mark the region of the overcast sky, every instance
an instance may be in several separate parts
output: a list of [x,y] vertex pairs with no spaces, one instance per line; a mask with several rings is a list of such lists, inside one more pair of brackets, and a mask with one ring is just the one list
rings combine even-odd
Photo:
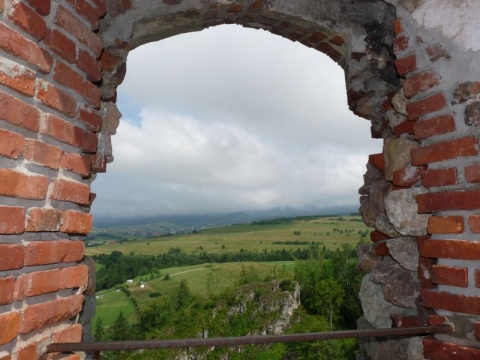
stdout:
[[233,25],[216,27],[200,32],[184,34],[140,47],[129,54],[126,79],[119,89],[118,106],[123,115],[113,142],[114,163],[108,165],[107,174],[99,174],[92,187],[97,194],[92,210],[95,215],[126,216],[208,213],[266,209],[289,206],[299,208],[312,205],[320,207],[358,204],[358,189],[362,184],[368,154],[381,152],[381,142],[370,138],[370,123],[348,111],[343,70],[326,56],[319,52],[261,30],[246,29]]

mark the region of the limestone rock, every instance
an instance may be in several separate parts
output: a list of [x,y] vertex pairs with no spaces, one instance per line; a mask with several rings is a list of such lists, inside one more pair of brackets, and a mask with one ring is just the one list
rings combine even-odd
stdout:
[[418,337],[412,337],[412,338],[397,340],[388,340],[379,342],[381,345],[379,350],[375,354],[372,360],[383,360],[387,359],[392,360],[424,360],[423,353],[423,345],[422,338]]
[[396,237],[400,236],[400,233],[396,231],[394,225],[390,222],[388,217],[384,214],[381,214],[376,218],[375,223],[375,228],[379,231],[390,236],[391,237]]
[[394,275],[402,270],[401,266],[394,260],[390,257],[385,257],[383,260],[377,263],[370,275],[370,281],[380,284],[386,284],[391,281],[391,279]]
[[428,220],[430,216],[429,214],[418,214],[418,206],[416,200],[416,195],[424,193],[428,190],[422,188],[410,188],[393,191],[386,197],[385,202],[386,211],[388,218],[398,232],[405,236],[419,236],[426,235],[427,233]]
[[110,135],[114,135],[119,124],[120,119],[122,115],[118,109],[115,103],[111,102],[102,102],[101,107],[101,112],[103,113],[103,117],[102,132]]
[[385,165],[385,176],[386,180],[391,181],[393,180],[393,175],[394,171],[402,169],[409,165],[411,161],[411,150],[419,146],[416,142],[409,140],[405,138],[399,138],[397,139],[385,139],[384,147]]
[[388,240],[386,244],[389,250],[390,254],[404,269],[412,271],[416,271],[418,266],[419,253],[417,245],[415,238],[411,237],[402,237]]
[[366,225],[370,227],[374,227],[375,225],[375,221],[377,217],[379,214],[375,208],[374,204],[372,200],[369,196],[363,196],[361,197],[360,198],[360,206],[359,211],[361,215],[362,219]]
[[385,202],[384,200],[390,191],[391,187],[390,183],[382,179],[372,184],[370,191],[370,196],[373,202],[376,209],[379,213],[385,213]]
[[406,116],[408,115],[406,107],[408,100],[405,95],[403,88],[401,88],[399,92],[392,98],[392,104],[395,110],[400,114]]
[[386,119],[387,119],[391,127],[393,128],[399,125],[405,121],[407,117],[395,111],[389,111],[384,115],[386,115]]
[[375,254],[375,244],[360,244],[357,246],[358,262],[356,268],[358,272],[368,272],[372,270],[382,258]]
[[385,300],[395,305],[407,308],[417,309],[416,308],[415,300],[420,296],[420,287],[419,287],[416,273],[408,271],[402,269],[402,271],[395,273],[385,285],[383,289],[383,292]]

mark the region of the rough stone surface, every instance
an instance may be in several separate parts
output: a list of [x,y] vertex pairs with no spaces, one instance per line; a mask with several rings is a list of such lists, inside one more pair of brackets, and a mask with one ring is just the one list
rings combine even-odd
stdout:
[[385,169],[385,177],[387,181],[392,181],[394,171],[402,169],[409,165],[411,161],[411,150],[417,147],[419,145],[415,142],[402,137],[397,139],[386,139],[384,145]]
[[398,232],[405,236],[420,236],[427,234],[428,219],[432,215],[428,214],[418,214],[418,207],[415,196],[421,194],[428,192],[423,188],[410,188],[393,191],[386,197],[385,201],[386,211],[388,218]]
[[423,345],[421,337],[411,337],[413,338],[398,340],[388,340],[379,342],[381,345],[378,351],[374,354],[373,360],[383,360],[387,359],[392,360],[424,360],[423,353]]
[[356,269],[360,272],[368,272],[372,270],[382,258],[375,254],[375,244],[358,244],[357,249],[358,261]]
[[375,222],[375,228],[381,232],[390,236],[391,237],[395,237],[400,236],[400,234],[389,220],[389,219],[386,214],[380,214],[377,218]]
[[377,210],[376,210],[373,202],[371,198],[367,196],[363,196],[361,197],[360,198],[360,206],[359,211],[361,215],[362,219],[367,226],[371,227],[375,227],[375,223],[376,219],[379,214]]
[[402,270],[401,266],[394,260],[390,256],[382,258],[384,259],[378,262],[370,274],[370,281],[380,284],[387,284],[391,279],[394,275]]
[[417,243],[415,238],[411,237],[402,237],[388,240],[386,243],[389,250],[390,254],[404,269],[412,271],[416,271],[418,266],[419,253]]
[[408,100],[405,95],[403,88],[402,87],[395,95],[392,99],[392,104],[395,110],[400,114],[404,116],[407,116],[407,111],[406,106],[408,102]]
[[395,305],[407,308],[417,309],[415,302],[420,294],[420,289],[418,282],[417,273],[408,271],[402,269],[402,271],[396,272],[385,285],[383,289],[383,292],[385,300]]

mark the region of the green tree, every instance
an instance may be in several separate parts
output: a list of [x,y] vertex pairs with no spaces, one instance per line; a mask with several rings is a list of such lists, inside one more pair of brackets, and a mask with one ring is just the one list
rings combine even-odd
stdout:
[[129,339],[130,332],[130,328],[128,322],[126,318],[123,314],[123,312],[120,312],[120,313],[115,321],[112,326],[112,332],[111,339],[114,341],[124,341]]
[[179,310],[185,307],[193,300],[193,296],[189,288],[187,280],[183,279],[176,290],[174,296],[174,306],[176,310]]
[[95,326],[94,337],[96,341],[101,341],[106,340],[106,336],[105,329],[102,317],[98,317],[97,322],[96,320]]

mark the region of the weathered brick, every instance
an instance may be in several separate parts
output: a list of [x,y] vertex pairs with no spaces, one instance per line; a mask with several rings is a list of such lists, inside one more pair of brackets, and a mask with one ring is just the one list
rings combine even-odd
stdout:
[[87,130],[91,131],[95,133],[100,131],[102,127],[102,117],[98,112],[94,111],[89,111],[84,109],[80,109],[80,110],[78,118],[83,121],[86,126]]
[[30,208],[27,213],[27,221],[26,230],[31,232],[48,231],[58,231],[62,220],[62,211],[52,208],[43,208],[38,207],[34,208]]
[[417,166],[445,160],[452,159],[462,156],[473,156],[478,154],[477,137],[467,137],[438,143],[416,148],[411,151],[412,161],[412,165]]
[[103,0],[92,0],[95,5],[95,6],[98,16],[99,17],[103,16],[106,12],[105,1]]
[[52,49],[56,53],[70,63],[74,63],[76,59],[76,45],[73,41],[63,34],[57,30],[53,29],[48,29],[45,36],[44,43]]
[[117,69],[123,62],[124,61],[122,57],[115,55],[109,51],[105,49],[102,53],[100,58],[101,68],[106,71],[111,72]]
[[480,287],[480,271],[478,270],[476,270],[474,274],[475,280],[475,285],[476,287]]
[[391,238],[390,236],[383,233],[377,230],[375,230],[370,233],[370,238],[372,242],[377,242],[389,239]]
[[16,244],[0,244],[0,271],[12,270],[19,269],[23,267],[24,259],[24,246]]
[[92,29],[94,30],[98,29],[99,21],[99,16],[97,10],[86,1],[84,0],[77,0],[75,8],[78,14],[90,23]]
[[82,325],[80,324],[75,324],[61,331],[54,334],[53,339],[52,339],[54,343],[80,343],[82,339]]
[[45,122],[45,128],[41,132],[55,138],[60,141],[82,149],[86,152],[92,153],[96,151],[97,137],[92,133],[82,129],[60,118],[53,115],[48,115]]
[[414,127],[415,123],[411,121],[407,120],[406,120],[401,123],[393,128],[393,131],[395,135],[399,136],[405,133],[412,135],[414,134]]
[[262,10],[263,8],[263,0],[254,0],[249,6],[249,10],[254,11],[258,10]]
[[457,344],[445,342],[439,340],[428,338],[423,339],[424,353],[423,355],[428,359],[441,360],[461,359],[462,360],[475,360],[480,358],[480,350],[474,348],[462,346]]
[[60,230],[67,233],[74,234],[88,234],[92,227],[92,221],[93,219],[92,214],[84,213],[71,210],[64,211],[63,222]]
[[83,44],[90,48],[93,52],[96,58],[98,58],[103,48],[103,43],[101,39],[79,19],[65,8],[59,5],[55,19],[55,23],[62,28],[69,32],[73,35]]
[[9,313],[0,314],[0,345],[6,344],[16,338],[18,334],[20,317],[18,312],[7,312]]
[[417,195],[416,199],[418,204],[418,213],[430,213],[439,211],[454,210],[472,210],[480,208],[480,190],[472,190],[470,191],[458,191],[444,192],[430,193]]
[[390,254],[389,250],[385,242],[381,242],[377,244],[375,248],[375,254],[378,256],[385,256]]
[[83,296],[81,295],[74,295],[68,297],[28,306],[24,309],[21,318],[19,333],[26,334],[42,328],[71,318],[77,315],[82,310]]
[[480,233],[480,215],[473,215],[468,218],[468,223],[471,231],[476,234]]
[[89,202],[89,198],[90,188],[88,185],[78,182],[61,179],[55,179],[53,182],[53,187],[50,196],[51,199],[74,202],[83,205],[87,205]]
[[56,241],[32,241],[26,246],[25,253],[25,258],[24,265],[27,266],[43,265],[64,262],[69,262],[80,261],[84,255],[84,241],[79,241],[60,240]]
[[30,4],[37,12],[39,15],[46,16],[50,14],[51,2],[51,0],[27,0]]
[[435,62],[443,58],[444,59],[448,59],[452,56],[439,44],[432,44],[425,49],[426,52],[432,62]]
[[22,2],[12,1],[11,4],[9,15],[13,22],[22,29],[31,35],[39,41],[43,39],[45,35],[46,28],[46,24],[44,18],[35,11]]
[[5,305],[9,304],[13,302],[14,284],[14,277],[10,276],[5,278],[0,278],[0,305]]
[[447,105],[445,96],[441,93],[436,94],[428,97],[417,101],[411,102],[407,104],[408,120],[414,121],[423,116],[433,112],[438,111],[442,109]]
[[100,62],[92,57],[88,52],[82,50],[79,52],[78,57],[76,61],[77,67],[81,70],[86,74],[89,81],[94,82],[101,80],[102,76]]
[[431,269],[431,279],[433,283],[452,286],[463,287],[468,287],[468,271],[466,268],[462,268],[447,266],[437,265],[433,265]]
[[100,106],[100,89],[85,79],[78,73],[65,64],[61,62],[57,62],[54,71],[54,79],[61,84],[72,89],[89,101],[97,108],[101,107]]
[[464,120],[465,124],[468,126],[476,126],[480,125],[480,102],[472,102],[465,107]]
[[48,186],[48,177],[41,175],[28,175],[18,171],[9,169],[0,169],[0,195],[7,196],[30,199],[43,199],[45,198]]
[[0,59],[0,83],[25,95],[32,96],[35,94],[36,86],[36,73],[33,71],[27,68],[7,59],[3,58],[4,59]]
[[469,81],[458,84],[453,94],[454,98],[454,103],[463,103],[467,101],[476,99],[480,92],[480,82],[476,81]]
[[440,116],[414,123],[414,134],[416,139],[423,139],[432,136],[448,133],[456,130],[455,119],[451,114]]
[[38,344],[37,343],[34,343],[27,345],[18,349],[17,352],[17,360],[28,360],[37,359],[39,358],[38,347],[37,349]]
[[49,83],[42,81],[38,82],[38,90],[37,95],[38,99],[42,101],[46,105],[54,109],[71,117],[75,117],[77,110],[77,101],[70,95]]
[[84,177],[88,176],[90,172],[90,160],[87,156],[70,153],[64,153],[61,160],[61,168],[65,170],[71,171],[79,174]]
[[60,269],[54,269],[52,270],[40,271],[26,274],[24,285],[25,286],[24,291],[24,296],[34,296],[48,293],[57,291],[60,287]]
[[58,147],[41,142],[36,140],[31,139],[27,141],[27,146],[25,154],[25,159],[32,162],[46,166],[53,169],[58,169],[60,165],[60,162],[62,154],[62,150]]
[[435,169],[427,170],[422,173],[422,184],[426,187],[430,188],[431,187],[453,185],[457,183],[457,172],[456,168],[448,168],[444,169]]
[[384,174],[385,172],[385,161],[383,152],[378,154],[373,154],[369,155],[369,157],[368,161],[371,165]]
[[394,33],[396,36],[404,31],[402,24],[400,19],[396,19],[393,21],[393,25]]
[[408,56],[395,60],[395,65],[397,72],[400,76],[404,76],[409,73],[416,70],[417,68],[416,60],[416,56],[413,54]]
[[428,234],[456,234],[464,232],[464,220],[463,216],[431,216],[428,221]]
[[393,41],[393,49],[396,55],[408,49],[410,45],[410,39],[406,36],[402,36],[395,38]]
[[423,245],[419,247],[420,255],[427,258],[444,258],[466,260],[480,260],[480,242],[464,240],[427,240]]
[[8,27],[4,23],[0,23],[0,48],[7,52],[28,62],[44,73],[49,73],[53,63],[53,57],[46,51],[33,42],[25,38],[24,36]]
[[77,288],[82,287],[86,287],[88,283],[89,274],[87,265],[80,265],[78,266],[70,267],[61,269],[60,276],[60,288],[63,289]]
[[480,341],[480,323],[474,323],[474,331],[475,337],[477,341]]
[[22,207],[4,206],[0,206],[0,234],[19,234],[24,232],[25,228],[24,222],[25,214],[25,209]]
[[[0,107],[2,110],[0,113],[0,119],[32,131],[38,132],[39,128],[40,120],[40,113],[38,110],[22,101],[0,91]],[[1,34],[1,28],[0,31]]]
[[433,70],[429,70],[415,75],[409,78],[404,81],[403,86],[404,91],[407,98],[410,98],[438,84],[440,80],[440,76]]
[[19,134],[6,130],[0,129],[0,155],[12,158],[19,158],[23,153],[25,140],[23,136]]
[[472,183],[476,183],[480,182],[480,163],[474,163],[476,164],[471,164],[466,166],[465,169],[465,180],[468,182]]
[[422,306],[429,308],[446,310],[462,313],[480,315],[480,296],[467,296],[460,294],[455,294],[444,292],[440,292],[428,289],[421,289],[422,301]]
[[423,167],[415,167],[410,166],[393,172],[393,179],[392,181],[394,185],[402,187],[410,187],[420,180],[423,171]]

